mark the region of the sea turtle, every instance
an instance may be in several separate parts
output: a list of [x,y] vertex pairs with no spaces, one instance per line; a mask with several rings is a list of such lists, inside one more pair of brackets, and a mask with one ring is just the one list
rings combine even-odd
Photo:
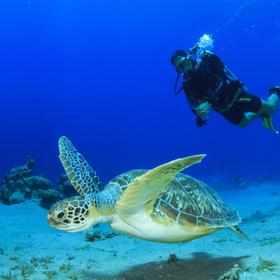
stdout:
[[107,223],[115,230],[150,241],[171,243],[187,241],[204,236],[223,228],[228,227],[240,234],[244,235],[236,225],[241,221],[238,212],[227,206],[214,190],[201,181],[179,172],[192,165],[200,162],[206,156],[202,154],[174,160],[150,170],[137,169],[126,172],[114,178],[100,191],[101,184],[95,172],[67,138],[63,136],[59,141],[60,159],[72,184],[80,195],[55,203],[48,212],[48,221],[49,225],[58,229],[70,232],[82,231],[98,223]]

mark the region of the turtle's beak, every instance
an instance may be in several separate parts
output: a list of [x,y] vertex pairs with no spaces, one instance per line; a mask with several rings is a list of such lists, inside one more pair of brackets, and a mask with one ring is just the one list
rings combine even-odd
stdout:
[[82,231],[88,228],[90,226],[86,223],[84,224],[77,226],[79,225],[67,225],[54,219],[51,215],[48,215],[48,225],[55,228],[59,230],[61,230],[69,232],[77,232]]
[[62,223],[55,220],[52,216],[48,215],[48,222],[49,226],[57,228],[63,228],[63,224]]

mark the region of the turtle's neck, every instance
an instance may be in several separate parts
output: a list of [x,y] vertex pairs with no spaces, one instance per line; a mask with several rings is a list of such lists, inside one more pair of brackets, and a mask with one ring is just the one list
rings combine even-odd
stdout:
[[111,184],[113,185],[106,187],[107,188],[99,193],[95,194],[96,207],[100,213],[101,214],[107,215],[111,213],[113,215],[115,211],[115,209],[116,203],[121,194],[121,190],[119,186]]

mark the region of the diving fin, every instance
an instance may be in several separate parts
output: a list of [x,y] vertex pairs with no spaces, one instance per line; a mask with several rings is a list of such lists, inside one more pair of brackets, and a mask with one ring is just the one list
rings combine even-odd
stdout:
[[269,93],[270,95],[273,94],[277,94],[279,98],[280,96],[280,86],[273,86],[269,89]]
[[267,128],[272,130],[274,133],[279,134],[279,131],[275,129],[275,128],[272,122],[272,116],[265,116],[262,118],[262,122],[263,126]]

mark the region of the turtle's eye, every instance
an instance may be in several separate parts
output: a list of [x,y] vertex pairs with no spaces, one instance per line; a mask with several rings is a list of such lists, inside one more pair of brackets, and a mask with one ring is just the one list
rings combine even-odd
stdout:
[[56,215],[58,219],[62,219],[65,215],[65,212],[64,211],[60,211],[56,213]]

